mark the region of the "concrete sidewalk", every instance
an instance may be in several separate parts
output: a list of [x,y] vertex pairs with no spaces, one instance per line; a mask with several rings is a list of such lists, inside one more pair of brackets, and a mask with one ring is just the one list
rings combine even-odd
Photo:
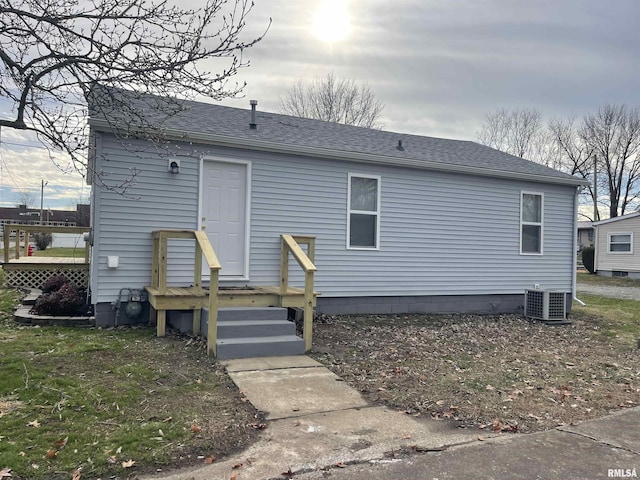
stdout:
[[519,435],[488,435],[477,430],[460,430],[445,422],[418,418],[382,407],[369,405],[359,394],[322,365],[305,356],[231,360],[224,362],[231,377],[252,404],[265,413],[268,423],[261,439],[246,450],[224,461],[195,469],[152,478],[179,480],[229,479],[236,474],[238,480],[284,479],[282,473],[291,471],[297,479],[450,479],[478,478],[491,479],[591,479],[608,478],[610,469],[617,473],[640,473],[640,408],[627,410],[601,419],[537,434]]

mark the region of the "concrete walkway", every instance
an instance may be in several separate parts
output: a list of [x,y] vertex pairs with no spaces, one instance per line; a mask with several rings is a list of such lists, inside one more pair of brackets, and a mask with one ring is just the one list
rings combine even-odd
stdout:
[[[260,440],[241,453],[226,460],[195,469],[152,478],[162,478],[166,480],[195,480],[228,479],[237,474],[238,480],[283,479],[281,473],[291,471],[299,475],[341,465],[384,461],[387,453],[404,449],[411,451],[436,451],[451,445],[478,443],[478,431],[469,431],[455,428],[448,423],[418,418],[382,407],[369,405],[358,393],[325,367],[307,356],[291,356],[232,360],[223,362],[233,380],[252,404],[265,413],[269,423]],[[242,468],[232,469],[237,464],[242,464]]]
[[298,480],[341,479],[359,480],[392,479],[610,479],[612,471],[619,478],[633,478],[633,472],[640,476],[640,408],[631,409],[597,420],[540,433],[523,435],[495,435],[475,430],[457,429],[447,422],[418,418],[382,407],[369,405],[360,395],[323,366],[306,356],[230,360],[224,362],[231,377],[252,404],[265,413],[268,423],[261,439],[246,450],[223,461],[194,469],[157,477],[167,480],[206,480],[213,479],[264,480],[291,478],[281,474],[291,471]]

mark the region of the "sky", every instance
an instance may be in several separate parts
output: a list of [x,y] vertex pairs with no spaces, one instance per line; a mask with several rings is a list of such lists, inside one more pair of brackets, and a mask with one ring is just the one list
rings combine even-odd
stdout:
[[[385,106],[381,119],[384,130],[457,139],[474,140],[486,114],[500,108],[536,108],[547,118],[582,116],[609,102],[640,107],[640,28],[640,0],[367,0],[255,0],[255,9],[248,18],[244,34],[246,39],[264,31],[271,16],[272,24],[264,39],[243,54],[250,64],[231,81],[247,82],[243,98],[223,100],[226,105],[249,108],[249,98],[258,100],[258,110],[278,111],[278,97],[299,80],[310,81],[332,72],[339,77],[367,83]],[[13,131],[3,128],[0,150],[0,204],[11,206],[18,203],[19,191],[36,191],[39,206],[41,179],[48,180],[44,195],[44,207],[67,208],[87,197],[88,188],[78,174],[64,174],[52,164],[45,149],[24,149],[32,141]],[[329,10],[329,26],[320,27],[316,11]],[[217,72],[215,63],[209,67]]]

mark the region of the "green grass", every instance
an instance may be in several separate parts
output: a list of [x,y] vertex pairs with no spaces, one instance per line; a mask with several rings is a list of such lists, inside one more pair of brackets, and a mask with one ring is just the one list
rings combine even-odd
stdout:
[[[48,248],[45,250],[34,250],[33,255],[37,257],[63,257],[67,258],[71,257],[84,258],[84,246],[81,247],[71,248],[64,247]],[[10,258],[14,258],[15,248],[10,248]],[[0,257],[3,257],[4,253],[4,249],[0,249]],[[21,252],[21,256],[23,256]]]
[[[82,478],[126,478],[161,468],[199,464],[198,456],[215,454],[218,458],[245,444],[256,434],[249,424],[255,421],[255,410],[241,398],[221,367],[208,361],[201,343],[178,337],[156,338],[152,328],[135,328],[111,330],[52,327],[39,328],[19,326],[12,320],[12,312],[19,295],[12,290],[0,290],[0,455],[0,468],[11,468],[14,479],[69,479],[77,468],[82,467]],[[134,467],[124,468],[121,462],[135,461]],[[191,426],[197,424],[201,431],[193,432]]]
[[584,307],[574,304],[572,315],[576,318],[590,320],[588,319],[596,318],[600,320],[599,325],[602,335],[621,344],[634,347],[640,339],[640,302],[633,300],[626,300],[585,294],[581,294],[579,298],[587,304]]
[[640,280],[636,280],[623,277],[606,277],[594,274],[591,274],[583,272],[577,272],[577,279],[578,283],[606,286],[621,286],[640,287]]
[[78,248],[55,247],[57,248],[48,248],[45,250],[38,250],[34,251],[33,256],[56,257],[66,257],[64,258],[75,257],[84,258],[85,254],[84,248],[76,247]]

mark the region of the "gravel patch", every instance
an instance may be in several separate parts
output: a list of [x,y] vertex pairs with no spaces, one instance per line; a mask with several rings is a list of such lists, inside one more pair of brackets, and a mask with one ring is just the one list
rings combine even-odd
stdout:
[[577,288],[578,295],[581,292],[594,295],[598,295],[606,297],[640,301],[640,287],[610,286],[588,284],[578,283]]

